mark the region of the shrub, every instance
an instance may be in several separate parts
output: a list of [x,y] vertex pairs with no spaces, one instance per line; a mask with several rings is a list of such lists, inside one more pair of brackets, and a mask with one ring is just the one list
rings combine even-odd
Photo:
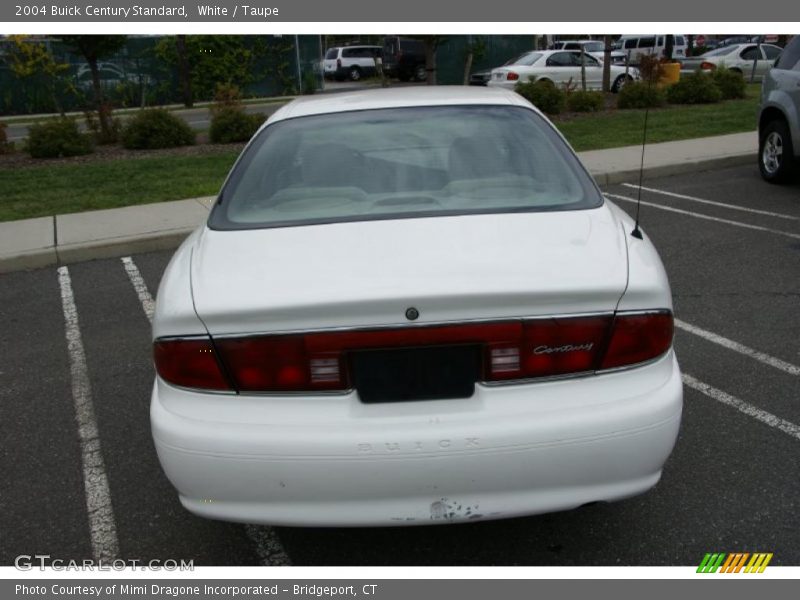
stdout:
[[711,72],[711,78],[716,86],[720,89],[723,99],[738,99],[745,98],[746,94],[746,85],[744,77],[740,72],[724,68],[718,68]]
[[81,132],[75,119],[61,117],[30,125],[28,131],[27,150],[33,158],[51,158],[64,157],[88,154],[94,151],[91,136]]
[[241,106],[241,92],[239,87],[230,83],[217,83],[216,86],[214,96],[214,103],[211,108],[212,113],[218,110],[221,110],[228,107],[236,107]]
[[722,93],[719,88],[715,84],[712,78],[701,72],[695,72],[686,77],[681,79],[667,89],[667,98],[670,103],[679,104],[699,104],[719,102],[722,98]]
[[566,106],[569,111],[576,112],[595,112],[602,111],[605,106],[605,96],[602,92],[594,91],[575,91],[567,95],[566,100]]
[[7,124],[0,122],[0,154],[6,154],[10,153],[14,151],[14,143],[8,141],[6,132]]
[[660,59],[653,55],[642,55],[639,60],[639,64],[638,68],[641,81],[653,84],[657,83],[661,76],[662,72]]
[[302,94],[306,95],[310,95],[314,94],[317,90],[318,84],[317,75],[311,70],[307,70],[303,73],[302,82]]
[[617,107],[620,109],[631,109],[650,108],[663,106],[667,99],[663,90],[654,85],[643,82],[631,82],[622,87],[618,95]]
[[232,106],[214,110],[209,133],[209,138],[212,143],[228,143],[248,141],[264,121],[265,117],[264,113],[248,114],[240,107]]
[[140,111],[126,121],[123,127],[121,136],[123,147],[131,149],[152,149],[191,145],[195,143],[195,133],[185,121],[164,109],[145,109]]
[[520,82],[516,84],[515,91],[521,95],[535,106],[545,113],[552,114],[558,114],[564,109],[566,93],[548,81],[534,81],[532,80],[526,83]]

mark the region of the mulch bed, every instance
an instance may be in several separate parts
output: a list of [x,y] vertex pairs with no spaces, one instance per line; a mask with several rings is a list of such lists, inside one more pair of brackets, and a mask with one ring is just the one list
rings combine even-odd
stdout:
[[202,136],[198,135],[198,145],[154,150],[129,150],[117,145],[96,146],[93,153],[81,156],[47,159],[33,158],[23,151],[19,150],[9,154],[0,154],[0,169],[14,169],[61,165],[96,163],[123,159],[127,160],[145,158],[172,156],[184,156],[188,157],[210,155],[222,152],[240,152],[244,145],[243,143],[223,144],[214,144],[202,143]]

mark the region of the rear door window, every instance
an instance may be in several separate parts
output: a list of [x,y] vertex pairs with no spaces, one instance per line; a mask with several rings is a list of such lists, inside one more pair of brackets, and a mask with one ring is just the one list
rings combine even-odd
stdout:
[[574,53],[568,52],[559,52],[550,56],[547,60],[547,66],[554,67],[560,67],[575,66]]
[[761,47],[764,54],[768,60],[774,60],[780,56],[782,49],[775,46],[765,45]]
[[740,57],[744,60],[750,61],[754,61],[759,55],[758,50],[756,46],[750,46],[745,49],[740,53]]

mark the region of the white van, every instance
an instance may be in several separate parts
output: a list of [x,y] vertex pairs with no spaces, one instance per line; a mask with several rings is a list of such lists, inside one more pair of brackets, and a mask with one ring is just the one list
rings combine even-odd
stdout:
[[673,49],[672,58],[677,59],[685,58],[687,49],[686,36],[679,34],[652,34],[648,35],[623,35],[613,45],[614,50],[619,50],[629,56],[629,60],[631,64],[638,64],[642,55],[653,55],[659,58],[666,56],[666,47],[669,36],[673,41]]
[[353,81],[357,81],[366,76],[374,75],[376,71],[376,59],[381,58],[383,49],[378,46],[364,46],[331,47],[327,50],[323,60],[323,73],[326,78],[340,80],[349,79]]

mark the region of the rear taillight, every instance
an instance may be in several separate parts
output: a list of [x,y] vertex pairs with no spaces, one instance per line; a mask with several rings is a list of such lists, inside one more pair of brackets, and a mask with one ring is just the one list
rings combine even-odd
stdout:
[[668,312],[638,314],[618,314],[615,320],[610,341],[600,368],[605,369],[621,367],[648,361],[665,353],[671,347],[673,335],[673,315]]
[[701,63],[700,68],[702,70],[712,70],[716,69],[716,65],[713,63],[707,62],[705,61]]
[[215,390],[229,390],[230,387],[220,367],[211,341],[207,338],[175,339],[157,340],[154,345],[154,360],[156,369],[160,377],[172,384],[182,387]]
[[155,360],[158,373],[167,382],[183,387],[216,390],[230,390],[225,374],[229,376],[238,392],[294,392],[343,391],[350,388],[349,353],[362,350],[462,345],[481,346],[483,359],[481,379],[487,382],[532,379],[598,371],[642,363],[664,354],[671,347],[673,327],[672,313],[666,311],[647,313],[620,313],[616,315],[552,318],[367,330],[335,331],[216,339],[213,346],[209,339],[160,340],[155,342]]
[[519,79],[519,74],[515,72],[512,71],[507,73],[506,79],[510,81],[515,81]]
[[491,381],[545,377],[595,370],[607,336],[611,317],[580,317],[571,318],[537,319],[523,322],[519,337],[510,343],[490,345],[488,349],[488,362],[485,374],[486,381]]
[[341,68],[342,64],[342,63],[341,59],[337,59],[337,68]]

